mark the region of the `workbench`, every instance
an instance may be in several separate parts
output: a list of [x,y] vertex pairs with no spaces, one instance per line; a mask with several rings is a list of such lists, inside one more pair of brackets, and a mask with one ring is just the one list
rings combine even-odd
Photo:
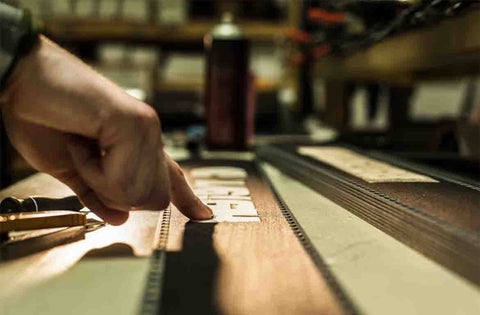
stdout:
[[[189,222],[172,206],[163,211],[132,211],[129,220],[122,226],[107,226],[86,234],[84,239],[21,258],[0,263],[0,314],[149,314],[153,312],[172,313],[292,314],[303,313],[329,314],[350,313],[385,314],[478,314],[480,307],[480,288],[396,240],[310,188],[267,163],[255,161],[251,155],[220,155],[210,154],[201,159],[179,161],[188,177],[193,166],[232,165],[248,171],[247,186],[250,190],[261,221],[256,223],[223,222],[211,224]],[[0,197],[38,195],[61,197],[73,194],[69,188],[46,174],[36,174],[0,192]],[[151,296],[159,296],[152,305]]]

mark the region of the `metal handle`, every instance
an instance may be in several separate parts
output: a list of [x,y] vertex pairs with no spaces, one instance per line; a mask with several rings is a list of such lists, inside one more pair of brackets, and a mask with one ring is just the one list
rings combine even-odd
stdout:
[[46,211],[53,210],[64,210],[77,211],[81,210],[84,206],[80,202],[77,196],[70,196],[63,198],[57,198],[35,197],[28,197],[23,199],[14,197],[8,197],[3,200],[0,204],[0,213],[7,213],[30,212]]

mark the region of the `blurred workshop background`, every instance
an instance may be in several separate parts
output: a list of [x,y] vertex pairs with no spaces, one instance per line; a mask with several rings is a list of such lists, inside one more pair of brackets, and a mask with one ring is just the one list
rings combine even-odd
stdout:
[[[12,4],[26,7],[44,23],[45,34],[124,88],[129,93],[153,106],[159,112],[168,145],[183,147],[194,139],[201,144],[205,129],[205,108],[204,104],[206,68],[204,37],[220,22],[221,16],[228,12],[232,15],[250,44],[250,68],[255,84],[255,136],[249,143],[260,144],[291,139],[332,139],[336,137],[361,147],[387,151],[418,161],[464,173],[468,176],[478,176],[480,149],[480,82],[478,75],[480,68],[480,24],[479,1],[469,0],[320,0],[315,1],[285,0],[242,1],[202,0],[9,0]],[[1,186],[6,186],[34,172],[9,144],[2,131]]]

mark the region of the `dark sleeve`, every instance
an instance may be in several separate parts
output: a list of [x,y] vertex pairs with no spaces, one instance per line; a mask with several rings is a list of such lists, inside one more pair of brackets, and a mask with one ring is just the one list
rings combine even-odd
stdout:
[[25,45],[26,39],[30,38],[32,34],[32,26],[30,14],[27,11],[13,7],[0,1],[0,91],[2,90],[10,73],[14,66]]

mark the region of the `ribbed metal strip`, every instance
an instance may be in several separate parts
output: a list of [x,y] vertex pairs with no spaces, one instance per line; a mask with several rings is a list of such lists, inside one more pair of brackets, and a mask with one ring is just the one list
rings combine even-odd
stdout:
[[283,199],[278,193],[273,184],[260,166],[258,168],[264,182],[268,185],[277,202],[278,206],[290,227],[302,246],[310,257],[321,273],[327,284],[341,307],[344,314],[359,314],[355,305],[342,288],[338,281],[313,244]]
[[147,277],[146,284],[139,312],[140,315],[155,315],[160,314],[160,308],[162,296],[163,281],[165,269],[166,254],[165,251],[168,239],[171,214],[171,206],[164,210],[159,223],[159,231],[157,235],[156,246],[150,258],[150,265]]

